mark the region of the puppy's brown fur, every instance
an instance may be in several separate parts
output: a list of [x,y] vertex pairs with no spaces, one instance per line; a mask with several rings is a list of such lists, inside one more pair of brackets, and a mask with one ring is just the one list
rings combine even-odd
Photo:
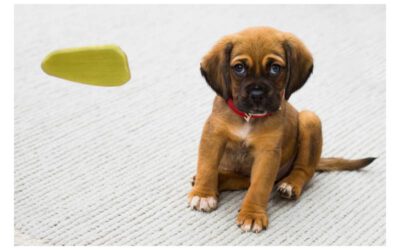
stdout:
[[[298,199],[304,186],[312,177],[316,170],[326,170],[357,169],[367,165],[374,159],[348,160],[332,158],[321,160],[322,142],[321,122],[317,115],[309,111],[299,112],[287,101],[291,95],[305,84],[313,69],[313,59],[310,52],[300,40],[293,35],[269,27],[247,29],[239,33],[223,37],[201,61],[201,71],[207,82],[216,93],[212,112],[204,126],[199,149],[197,173],[193,188],[189,195],[189,202],[192,208],[200,210],[210,211],[216,207],[216,202],[219,192],[226,190],[248,189],[237,218],[237,224],[244,230],[258,232],[268,226],[266,207],[275,182],[279,181],[278,190],[283,198]],[[271,116],[263,118],[254,118],[247,122],[228,107],[225,100],[232,99],[235,105],[239,107],[246,96],[246,88],[255,82],[264,82],[268,89],[267,108],[274,111]],[[232,69],[239,61],[245,63],[247,71],[246,76],[238,76]],[[268,72],[272,64],[277,64],[283,69],[280,73],[272,77]],[[292,166],[289,172],[282,168],[288,165]]]

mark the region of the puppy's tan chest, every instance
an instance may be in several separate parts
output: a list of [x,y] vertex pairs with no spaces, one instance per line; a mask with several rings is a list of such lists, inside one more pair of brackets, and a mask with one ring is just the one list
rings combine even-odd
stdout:
[[229,141],[226,146],[223,156],[220,163],[220,168],[227,171],[232,171],[246,176],[250,176],[252,164],[253,164],[253,156],[251,152],[251,148],[242,141],[239,142]]

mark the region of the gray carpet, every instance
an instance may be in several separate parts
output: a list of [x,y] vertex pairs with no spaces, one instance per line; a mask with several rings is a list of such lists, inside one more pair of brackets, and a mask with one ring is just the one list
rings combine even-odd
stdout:
[[[385,6],[306,6],[247,6],[15,6],[15,225],[17,244],[82,245],[380,245],[385,245],[385,152]],[[324,142],[324,156],[341,156],[352,158],[375,156],[380,157],[367,168],[356,172],[318,173],[307,187],[301,199],[297,202],[282,200],[276,194],[271,198],[269,209],[270,222],[268,230],[258,234],[242,234],[235,224],[235,218],[245,191],[222,193],[218,209],[210,214],[195,212],[186,207],[186,196],[190,188],[189,179],[195,173],[198,145],[202,127],[210,111],[214,95],[200,75],[199,64],[201,58],[219,37],[246,27],[269,25],[293,33],[301,38],[313,53],[315,60],[314,73],[305,87],[291,97],[291,103],[300,110],[307,108],[319,114],[323,122]],[[41,60],[49,51],[60,48],[117,43],[127,53],[132,72],[132,81],[120,88],[99,88],[69,82],[47,76],[40,69]]]

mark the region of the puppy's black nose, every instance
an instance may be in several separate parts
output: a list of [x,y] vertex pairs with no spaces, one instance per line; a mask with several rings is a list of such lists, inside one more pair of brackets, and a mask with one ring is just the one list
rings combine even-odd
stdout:
[[259,89],[254,89],[250,91],[249,96],[253,101],[253,102],[258,103],[260,103],[262,99],[264,92],[263,90]]

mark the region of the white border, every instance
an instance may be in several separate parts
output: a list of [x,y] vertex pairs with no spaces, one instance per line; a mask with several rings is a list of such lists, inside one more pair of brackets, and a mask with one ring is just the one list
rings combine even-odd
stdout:
[[13,0],[14,4],[33,4],[31,3],[40,4],[241,4],[245,5],[252,4],[384,4],[389,1],[381,0],[363,0],[365,1],[357,0],[338,0],[334,1],[322,0],[307,0],[303,1],[297,0],[236,0],[172,0],[68,0],[70,1],[63,0],[55,1],[47,0],[43,1],[23,0]]
[[298,1],[288,0],[278,1],[248,0],[244,1],[240,0],[227,1],[223,0],[207,0],[203,1],[197,0],[164,1],[158,0],[94,0],[50,1],[30,1],[26,0],[6,1],[2,0],[0,4],[1,32],[2,36],[0,40],[2,45],[1,66],[2,86],[0,101],[1,126],[0,135],[2,160],[0,179],[0,191],[2,199],[0,218],[0,237],[2,246],[13,246],[13,194],[14,138],[13,124],[14,120],[14,89],[13,85],[14,79],[14,12],[13,5],[38,3],[43,4],[294,4],[386,4],[387,16],[387,45],[386,49],[387,59],[387,108],[386,112],[387,136],[387,184],[387,225],[386,230],[387,246],[391,248],[400,247],[399,224],[399,215],[400,211],[399,202],[400,198],[399,191],[399,161],[396,157],[400,150],[398,141],[400,132],[400,114],[399,91],[400,86],[399,75],[400,68],[399,55],[400,40],[399,35],[400,11],[398,1],[371,1],[347,1],[343,0],[331,1]]
[[5,4],[1,3],[0,11],[1,10],[0,16],[2,20],[0,22],[0,28],[2,35],[0,50],[1,51],[0,64],[1,72],[0,111],[1,117],[0,128],[0,152],[2,161],[0,167],[1,171],[0,178],[0,191],[2,199],[2,202],[0,206],[0,235],[1,243],[7,239],[7,245],[9,245],[9,241],[13,239],[13,189],[14,185],[13,178],[14,160],[13,156],[14,150],[14,132],[13,128],[14,122],[14,105],[14,80],[13,76],[14,68],[14,36],[13,29],[14,27],[13,8],[10,3]]

